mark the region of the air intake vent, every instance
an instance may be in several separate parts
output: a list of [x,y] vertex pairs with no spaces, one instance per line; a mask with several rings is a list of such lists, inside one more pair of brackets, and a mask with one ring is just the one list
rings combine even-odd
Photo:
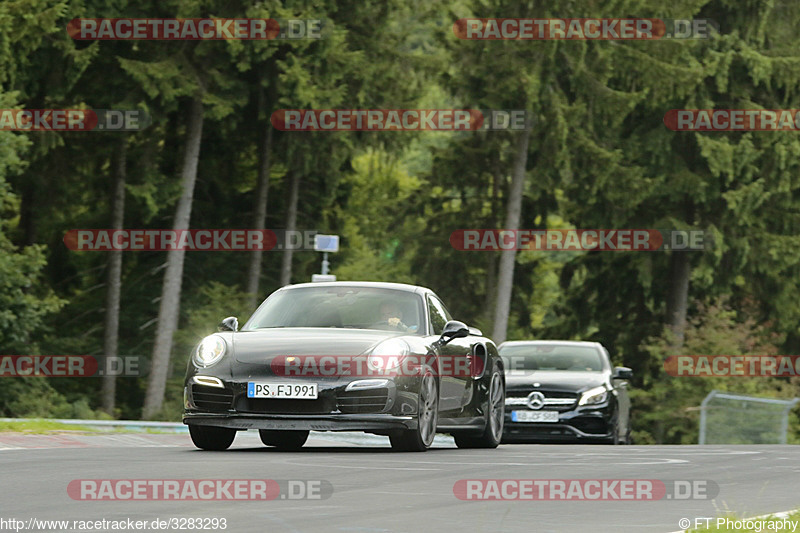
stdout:
[[192,399],[197,408],[203,410],[217,412],[223,412],[229,410],[231,407],[233,396],[232,392],[221,388],[192,384]]
[[337,398],[338,408],[343,413],[354,414],[375,413],[383,411],[386,406],[388,398],[388,389],[384,388],[378,389],[371,389],[356,391],[351,391],[340,394]]

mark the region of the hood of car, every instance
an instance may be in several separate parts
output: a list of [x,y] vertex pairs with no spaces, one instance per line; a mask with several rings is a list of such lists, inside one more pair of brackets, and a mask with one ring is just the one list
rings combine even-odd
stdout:
[[269,362],[273,357],[288,355],[302,356],[317,355],[361,355],[386,339],[399,336],[398,332],[333,328],[269,328],[260,330],[242,331],[231,334],[229,338],[232,342],[235,360],[244,363],[260,363]]
[[533,371],[514,370],[506,372],[506,386],[507,390],[523,389],[528,390],[536,389],[553,390],[568,392],[580,392],[601,385],[607,381],[607,374],[603,372],[554,371],[531,370]]

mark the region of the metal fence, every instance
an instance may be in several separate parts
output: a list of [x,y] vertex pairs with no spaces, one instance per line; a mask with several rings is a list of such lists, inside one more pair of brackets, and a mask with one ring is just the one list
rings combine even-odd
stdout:
[[789,411],[798,403],[800,399],[784,400],[729,394],[714,390],[706,396],[701,405],[699,444],[787,444]]

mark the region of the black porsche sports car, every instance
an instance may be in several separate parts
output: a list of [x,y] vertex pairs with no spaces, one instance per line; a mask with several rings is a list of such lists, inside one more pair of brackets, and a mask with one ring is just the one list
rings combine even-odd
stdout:
[[359,431],[388,436],[394,450],[423,451],[430,447],[436,432],[452,434],[458,447],[496,448],[502,438],[505,391],[503,364],[494,343],[479,331],[453,319],[440,299],[429,289],[404,284],[365,282],[324,282],[286,286],[271,294],[239,331],[236,318],[230,316],[220,324],[220,332],[207,337],[192,351],[185,380],[183,421],[188,425],[195,446],[209,450],[225,450],[232,444],[237,430],[258,429],[264,445],[282,448],[300,448],[311,431]]
[[613,444],[627,444],[631,443],[630,404],[626,380],[633,376],[631,369],[626,367],[612,367],[608,353],[599,342],[553,341],[514,341],[502,343],[498,349],[505,363],[508,392],[505,404],[506,415],[503,442],[599,442]]

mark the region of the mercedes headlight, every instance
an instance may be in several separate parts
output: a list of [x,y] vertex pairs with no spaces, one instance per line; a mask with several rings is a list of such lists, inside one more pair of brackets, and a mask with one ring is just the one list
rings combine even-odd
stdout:
[[219,361],[224,355],[226,351],[226,344],[223,338],[217,335],[210,335],[202,340],[195,352],[194,357],[195,364],[200,367],[208,367]]
[[582,394],[578,404],[579,406],[586,405],[592,405],[601,404],[607,401],[608,397],[608,392],[606,388],[602,386],[593,388],[586,391]]

